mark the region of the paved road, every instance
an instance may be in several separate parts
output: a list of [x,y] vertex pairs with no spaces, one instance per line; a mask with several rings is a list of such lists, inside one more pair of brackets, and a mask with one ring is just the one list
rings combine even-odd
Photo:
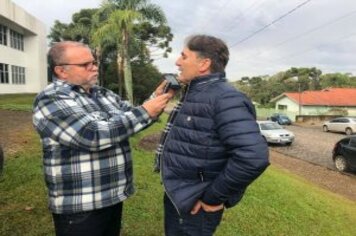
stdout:
[[293,132],[296,137],[294,143],[290,146],[269,146],[274,150],[290,156],[296,157],[331,169],[335,170],[335,168],[332,159],[332,150],[336,142],[342,138],[347,136],[344,134],[327,132],[323,132],[321,128],[317,127],[304,127],[293,125],[289,126],[285,126],[285,128]]

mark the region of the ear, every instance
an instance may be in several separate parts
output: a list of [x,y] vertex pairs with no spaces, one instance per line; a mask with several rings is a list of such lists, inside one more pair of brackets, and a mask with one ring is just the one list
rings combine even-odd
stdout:
[[62,66],[55,66],[54,69],[55,74],[59,77],[61,78],[63,77],[63,73],[66,73],[65,68]]
[[209,71],[210,71],[211,61],[211,59],[207,58],[203,58],[205,59],[201,59],[199,70],[202,73]]

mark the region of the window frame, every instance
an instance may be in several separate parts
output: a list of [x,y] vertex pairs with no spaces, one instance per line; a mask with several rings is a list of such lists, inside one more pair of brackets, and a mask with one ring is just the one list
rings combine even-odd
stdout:
[[24,35],[12,29],[10,29],[10,47],[21,51],[24,51]]
[[11,65],[11,77],[12,84],[20,85],[22,84],[26,84],[26,68],[24,67],[13,65]]
[[9,71],[9,65],[4,63],[0,63],[0,84],[10,84]]
[[8,38],[7,40],[8,35],[7,37],[8,33],[8,27],[4,25],[0,24],[0,44],[6,46],[7,46],[8,42],[7,44]]

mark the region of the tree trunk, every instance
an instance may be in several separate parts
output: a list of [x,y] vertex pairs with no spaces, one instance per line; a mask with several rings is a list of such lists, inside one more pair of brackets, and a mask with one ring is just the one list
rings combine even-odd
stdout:
[[96,59],[98,63],[99,74],[98,78],[98,82],[99,86],[104,86],[104,77],[105,79],[104,70],[102,65],[103,63],[103,59],[101,53],[100,47],[96,47],[94,52],[95,54]]
[[129,100],[131,104],[133,104],[133,100],[132,81],[132,72],[131,68],[130,57],[128,51],[129,47],[128,36],[127,30],[123,30],[123,58],[122,56],[124,67],[124,72],[125,88],[128,100]]
[[123,79],[124,73],[124,61],[121,55],[122,53],[121,51],[117,56],[117,64],[118,68],[117,72],[118,80],[118,86],[119,94],[122,98],[123,96],[123,87],[124,77]]

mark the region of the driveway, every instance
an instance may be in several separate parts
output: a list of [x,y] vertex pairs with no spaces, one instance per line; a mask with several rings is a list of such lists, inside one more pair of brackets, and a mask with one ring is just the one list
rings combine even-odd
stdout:
[[294,143],[290,146],[270,146],[272,150],[291,156],[322,166],[326,167],[333,170],[336,170],[333,163],[332,158],[332,150],[336,142],[347,135],[344,134],[327,132],[323,132],[321,127],[307,127],[292,125],[290,126],[285,126],[286,129],[291,131],[296,135]]

